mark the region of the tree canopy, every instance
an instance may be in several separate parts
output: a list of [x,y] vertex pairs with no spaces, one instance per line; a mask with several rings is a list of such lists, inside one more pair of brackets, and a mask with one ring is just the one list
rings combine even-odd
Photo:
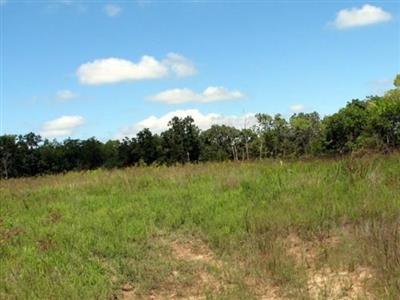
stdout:
[[93,137],[85,140],[81,140],[68,138],[61,142],[55,140],[51,141],[33,133],[22,135],[0,135],[0,177],[4,178],[64,172],[72,170],[87,170],[101,167],[110,168],[138,165],[189,163],[212,161],[258,159],[269,157],[290,157],[343,154],[362,149],[372,149],[384,151],[400,148],[400,74],[394,80],[394,87],[382,96],[368,97],[364,100],[354,99],[336,113],[322,118],[317,112],[293,114],[288,120],[279,113],[273,116],[263,113],[255,114],[257,124],[249,128],[240,129],[225,125],[215,125],[201,132],[190,115],[184,118],[173,117],[168,124],[168,129],[160,134],[155,134],[146,128],[138,132],[135,137],[102,142]]

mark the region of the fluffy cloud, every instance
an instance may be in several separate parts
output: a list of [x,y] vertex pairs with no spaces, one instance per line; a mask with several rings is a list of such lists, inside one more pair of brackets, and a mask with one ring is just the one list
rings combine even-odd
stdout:
[[76,94],[69,90],[61,90],[57,92],[56,96],[57,100],[62,101],[66,101],[77,97],[77,95]]
[[194,92],[190,89],[185,88],[181,89],[173,89],[164,91],[149,98],[153,101],[155,101],[170,104],[177,104],[189,102],[199,102],[203,103],[212,102],[242,98],[243,94],[239,91],[230,91],[222,87],[215,87],[211,86],[206,88],[203,92],[199,93]]
[[303,104],[294,104],[290,106],[289,107],[289,108],[291,111],[296,113],[304,111],[305,108]]
[[392,15],[384,10],[380,7],[375,6],[367,4],[360,8],[354,7],[350,9],[344,9],[339,11],[336,18],[334,22],[335,27],[339,29],[344,29],[354,27],[364,26],[379,23],[390,21],[392,19]]
[[56,137],[71,136],[74,130],[78,127],[85,123],[85,119],[81,116],[64,116],[47,122],[41,127],[40,134],[45,137]]
[[143,56],[138,63],[130,62],[132,61],[116,58],[101,59],[81,65],[78,69],[77,74],[81,83],[91,85],[112,83],[131,80],[132,81],[139,80],[160,78],[166,76],[168,72],[168,68],[151,56]]
[[184,77],[193,75],[197,73],[197,71],[194,64],[190,60],[183,56],[179,54],[175,53],[169,53],[164,61],[164,64],[171,68],[174,73],[178,76],[180,77]]
[[104,6],[104,12],[110,17],[114,17],[120,14],[122,10],[121,7],[118,6],[113,4],[108,4]]
[[187,110],[177,110],[166,114],[160,117],[151,116],[131,126],[123,128],[117,133],[116,138],[121,139],[125,137],[130,137],[135,136],[137,132],[145,128],[149,128],[153,133],[160,133],[168,128],[168,122],[175,116],[182,118],[190,115],[194,120],[196,125],[203,130],[207,129],[216,124],[222,124],[239,128],[243,128],[244,126],[249,127],[257,123],[253,113],[250,113],[238,116],[233,115],[231,116],[225,116],[216,113],[202,114],[198,109],[189,109]]
[[138,63],[123,59],[117,58],[108,58],[95,60],[95,61],[86,63],[80,66],[77,71],[77,75],[81,83],[91,85],[107,84],[125,81],[133,81],[151,79],[156,79],[165,77],[171,73],[174,73],[178,76],[188,76],[196,73],[195,68],[192,62],[183,56],[176,54],[169,54],[165,60],[160,61],[151,56],[143,56]]

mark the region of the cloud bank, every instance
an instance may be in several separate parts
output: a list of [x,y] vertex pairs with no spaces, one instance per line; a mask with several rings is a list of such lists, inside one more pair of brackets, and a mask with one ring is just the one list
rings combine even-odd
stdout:
[[337,13],[337,16],[334,22],[334,26],[338,29],[343,29],[355,27],[365,26],[389,21],[392,19],[392,15],[388,12],[384,11],[381,7],[366,4],[359,8],[355,7],[341,10]]
[[211,86],[206,88],[203,92],[197,93],[192,90],[187,88],[179,89],[174,89],[163,91],[156,95],[150,97],[150,100],[163,103],[170,104],[177,104],[191,102],[195,102],[204,103],[221,101],[228,100],[239,99],[243,97],[243,95],[239,90],[231,91],[223,87]]
[[85,120],[82,116],[63,116],[56,119],[44,123],[40,131],[40,135],[44,137],[61,137],[68,136],[72,135],[75,129],[80,126],[84,124]]
[[93,85],[110,84],[125,81],[133,81],[163,78],[171,74],[174,74],[181,77],[184,76],[189,76],[196,73],[196,69],[194,65],[190,60],[179,54],[171,53],[163,60],[158,60],[151,56],[145,55],[136,63],[125,59],[117,58],[113,58],[98,59],[81,65],[76,72],[79,80],[82,84]]
[[179,77],[184,77],[193,75],[197,73],[196,66],[195,68],[195,64],[185,57],[179,54],[175,53],[169,53],[164,61],[164,64],[168,67]]
[[127,137],[131,137],[135,136],[137,132],[145,128],[149,128],[153,133],[160,133],[168,128],[168,122],[175,116],[182,118],[190,115],[194,120],[196,125],[203,130],[207,129],[216,124],[221,125],[222,124],[239,128],[249,127],[257,123],[253,113],[250,113],[237,116],[234,115],[226,116],[216,113],[203,114],[198,109],[189,109],[185,110],[176,110],[159,117],[151,116],[131,126],[123,128],[116,134],[115,138],[120,139]]

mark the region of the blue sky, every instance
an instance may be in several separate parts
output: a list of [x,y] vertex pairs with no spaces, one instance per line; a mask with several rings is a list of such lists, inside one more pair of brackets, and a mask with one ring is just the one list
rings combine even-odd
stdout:
[[346,1],[200,1],[193,2],[173,1],[138,2],[130,1],[1,1],[2,72],[1,77],[2,133],[17,134],[33,131],[50,138],[62,139],[66,137],[83,138],[95,136],[103,140],[134,134],[143,127],[149,127],[154,131],[163,130],[170,116],[192,114],[202,129],[219,122],[239,126],[252,122],[251,113],[262,112],[272,114],[280,112],[287,116],[296,111],[317,111],[323,115],[332,113],[352,99],[379,93],[391,87],[392,78],[400,71],[400,3],[395,1],[356,2]]

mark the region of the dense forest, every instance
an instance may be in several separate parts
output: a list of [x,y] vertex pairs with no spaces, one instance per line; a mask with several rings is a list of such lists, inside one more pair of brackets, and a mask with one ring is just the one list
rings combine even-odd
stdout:
[[148,128],[138,132],[135,138],[126,138],[122,140],[110,140],[104,143],[93,137],[85,140],[67,138],[63,142],[51,141],[33,133],[22,135],[0,135],[0,175],[4,178],[64,172],[72,170],[84,170],[102,167],[112,168],[139,165],[164,164],[211,161],[260,159],[265,158],[334,155],[369,149],[388,152],[400,147],[400,74],[394,81],[395,88],[387,92],[382,96],[372,96],[362,100],[354,99],[335,114],[321,118],[317,112],[293,114],[288,120],[278,113],[274,116],[262,113],[256,114],[257,124],[249,128],[240,129],[223,125],[214,125],[209,129],[201,131],[190,116],[183,118],[174,117],[169,123],[168,129],[160,134],[153,134]]

